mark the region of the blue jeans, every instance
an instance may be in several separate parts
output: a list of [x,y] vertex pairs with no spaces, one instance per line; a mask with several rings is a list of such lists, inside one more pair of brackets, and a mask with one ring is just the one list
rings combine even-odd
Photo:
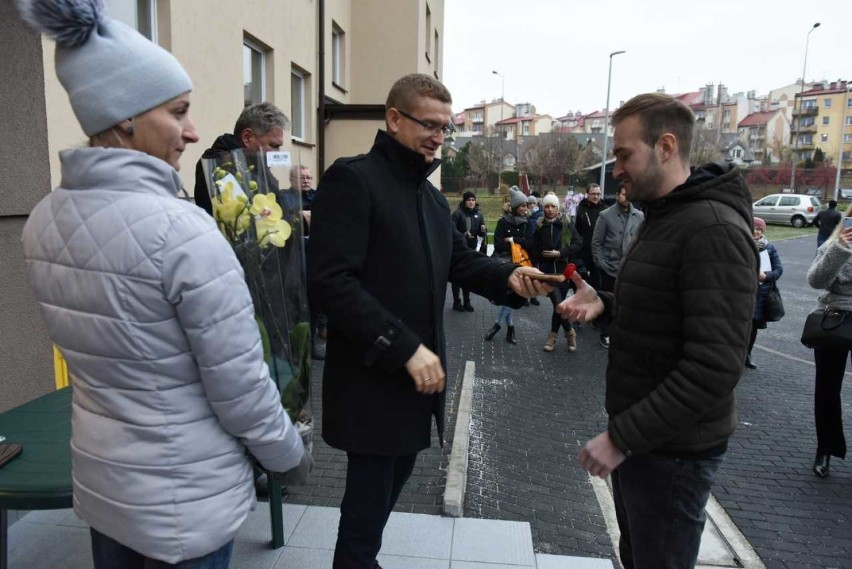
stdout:
[[723,460],[723,455],[707,459],[695,460],[675,459],[649,455],[627,458],[612,474],[612,482],[617,521],[621,532],[619,547],[622,563],[625,569],[692,569],[696,563],[705,520],[705,507],[717,472]]
[[507,326],[513,326],[512,309],[506,306],[500,306],[498,312],[496,323],[499,324],[505,320]]
[[227,569],[230,562],[233,546],[233,539],[220,548],[202,557],[182,561],[175,564],[170,564],[147,557],[126,546],[90,527],[94,569]]

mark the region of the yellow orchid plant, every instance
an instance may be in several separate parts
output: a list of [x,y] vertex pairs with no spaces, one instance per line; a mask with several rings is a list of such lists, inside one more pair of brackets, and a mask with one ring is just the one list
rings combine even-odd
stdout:
[[304,250],[302,246],[302,221],[300,201],[278,188],[278,182],[266,164],[264,155],[246,155],[241,148],[212,158],[203,158],[202,163],[212,207],[212,214],[222,234],[230,244],[243,269],[247,286],[250,292],[270,374],[281,392],[282,404],[307,443],[311,433],[310,392],[311,348],[309,319],[304,271]]

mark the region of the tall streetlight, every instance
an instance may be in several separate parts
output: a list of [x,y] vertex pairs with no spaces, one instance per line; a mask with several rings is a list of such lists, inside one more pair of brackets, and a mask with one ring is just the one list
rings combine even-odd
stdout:
[[[500,131],[500,151],[498,179],[498,189],[502,187],[502,179],[503,161],[502,150],[504,135],[501,129]],[[501,107],[501,124],[504,119],[504,99],[505,77],[497,71],[493,69],[492,73],[500,77],[501,79],[501,97],[500,101]]]
[[620,51],[615,51],[609,54],[609,66],[607,92],[605,114],[605,118],[603,130],[604,135],[603,142],[600,181],[601,194],[605,194],[605,172],[607,153],[608,129],[609,104],[610,98],[612,63],[613,56],[625,53],[625,50]]
[[[798,145],[801,126],[801,112],[803,100],[802,96],[804,89],[806,72],[809,37],[812,32],[821,25],[819,22],[813,24],[812,28],[808,32],[806,36],[806,40],[803,70],[799,98],[799,112],[796,130],[794,137],[794,149],[791,173],[791,178],[790,187],[794,194],[796,189],[795,180],[796,168],[798,157]],[[795,112],[795,104],[794,109]]]

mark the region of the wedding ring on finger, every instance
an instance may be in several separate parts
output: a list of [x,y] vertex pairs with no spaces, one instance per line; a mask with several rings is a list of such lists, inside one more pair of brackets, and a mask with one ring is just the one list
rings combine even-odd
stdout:
[[426,383],[432,382],[430,377],[425,377],[424,379],[423,377],[423,382]]

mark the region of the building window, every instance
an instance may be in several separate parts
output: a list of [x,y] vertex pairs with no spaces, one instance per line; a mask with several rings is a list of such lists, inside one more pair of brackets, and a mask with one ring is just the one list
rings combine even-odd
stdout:
[[157,4],[156,0],[113,0],[106,4],[106,13],[108,16],[118,20],[128,25],[153,42],[157,44],[157,28],[156,24],[157,14]]
[[847,106],[848,108],[852,108],[852,98],[848,98],[850,99],[847,99]]
[[811,99],[809,100],[805,100],[801,102],[801,108],[804,109],[812,109],[817,108],[817,100],[815,99]]
[[847,116],[845,119],[845,126],[852,126],[852,116]]
[[824,99],[824,107],[827,108],[831,108],[832,104],[832,100],[828,98]]
[[248,40],[244,40],[243,49],[244,85],[244,107],[260,103],[265,100],[265,53],[259,46]]
[[291,74],[291,111],[292,127],[291,132],[294,139],[306,140],[306,84],[307,76],[304,72],[292,67]]
[[821,142],[826,143],[824,142],[828,142],[828,134],[821,134]]
[[432,36],[431,35],[432,28],[431,23],[431,11],[429,6],[427,2],[426,6],[425,25],[425,35],[426,55],[427,59],[430,59],[430,44]]
[[829,125],[830,123],[830,118],[829,116],[826,116],[822,117],[822,124],[825,125]]
[[345,32],[333,21],[332,26],[332,83],[342,87],[344,84],[345,68]]
[[848,143],[852,142],[852,134],[844,134],[843,139],[843,141],[844,143]]
[[811,135],[802,135],[799,140],[800,140],[800,144],[806,145],[810,145],[813,144],[813,136]]

